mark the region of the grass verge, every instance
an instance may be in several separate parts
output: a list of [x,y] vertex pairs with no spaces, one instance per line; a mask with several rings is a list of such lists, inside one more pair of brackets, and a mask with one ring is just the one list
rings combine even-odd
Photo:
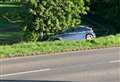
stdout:
[[115,46],[120,46],[120,34],[116,35],[112,35],[105,37],[98,38],[90,41],[62,41],[46,42],[33,42],[25,43],[21,43],[10,45],[6,45],[2,46],[1,44],[0,48],[0,58],[7,57],[25,56],[33,55],[44,54],[54,53],[59,52],[70,51],[74,51],[86,49],[98,48]]

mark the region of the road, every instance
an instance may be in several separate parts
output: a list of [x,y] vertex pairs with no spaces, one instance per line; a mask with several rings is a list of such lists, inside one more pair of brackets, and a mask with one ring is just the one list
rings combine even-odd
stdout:
[[0,82],[120,82],[120,47],[115,47],[117,48],[112,48],[98,49],[82,51],[72,52],[62,53],[56,54],[52,56],[33,56],[17,58],[5,59],[1,59],[0,62]]

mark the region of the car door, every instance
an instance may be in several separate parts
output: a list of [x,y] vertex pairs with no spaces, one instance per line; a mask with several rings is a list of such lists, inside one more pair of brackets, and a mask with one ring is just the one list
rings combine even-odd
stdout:
[[83,36],[84,33],[83,32],[78,30],[79,29],[75,29],[72,31],[64,34],[64,39],[75,40],[85,39],[84,38],[84,34]]

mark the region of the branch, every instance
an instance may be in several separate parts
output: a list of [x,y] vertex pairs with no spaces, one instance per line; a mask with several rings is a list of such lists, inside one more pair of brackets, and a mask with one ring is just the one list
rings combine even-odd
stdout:
[[21,20],[14,21],[10,19],[6,16],[2,16],[3,18],[7,20],[7,21],[11,23],[15,23],[22,22]]

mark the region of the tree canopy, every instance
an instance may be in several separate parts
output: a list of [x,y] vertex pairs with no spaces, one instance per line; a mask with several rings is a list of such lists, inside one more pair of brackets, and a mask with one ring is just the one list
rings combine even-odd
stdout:
[[117,33],[120,32],[119,26],[120,28],[120,22],[119,24],[120,20],[120,0],[92,0],[93,2],[92,7],[92,11],[96,13],[95,14],[99,15],[99,16],[103,17],[108,21],[106,22],[110,22],[108,23],[113,26],[113,27],[116,31]]

